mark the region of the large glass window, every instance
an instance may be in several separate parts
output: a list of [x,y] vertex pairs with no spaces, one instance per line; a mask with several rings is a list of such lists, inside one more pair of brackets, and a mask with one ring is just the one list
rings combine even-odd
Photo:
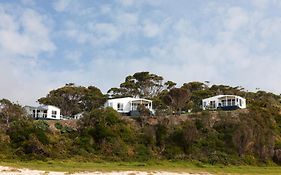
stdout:
[[235,99],[232,99],[232,106],[235,106]]
[[227,99],[227,106],[231,106],[231,99]]
[[57,112],[58,111],[52,111],[52,113],[51,117],[56,118]]

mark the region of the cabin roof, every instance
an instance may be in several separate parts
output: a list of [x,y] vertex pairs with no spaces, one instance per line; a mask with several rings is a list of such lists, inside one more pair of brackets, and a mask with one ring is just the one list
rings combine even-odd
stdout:
[[[217,95],[215,96],[203,99],[204,100],[217,99],[219,99],[225,97],[233,97],[231,98],[235,97],[238,98],[242,98],[242,97],[235,95]],[[243,97],[243,99],[244,99],[244,98]]]
[[143,101],[152,102],[152,101],[147,99],[141,98],[128,97],[124,97],[122,98],[118,98],[108,99],[108,101]]

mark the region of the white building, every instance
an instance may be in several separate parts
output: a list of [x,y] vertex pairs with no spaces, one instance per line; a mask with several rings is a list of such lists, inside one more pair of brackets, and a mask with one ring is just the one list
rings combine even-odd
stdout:
[[73,117],[73,119],[80,120],[78,119],[82,118],[84,113],[82,111],[81,113],[75,114]]
[[219,95],[215,96],[208,98],[202,100],[202,106],[203,110],[210,109],[223,109],[227,110],[232,109],[238,109],[238,108],[242,109],[246,108],[246,99],[243,98],[239,96],[233,95]]
[[51,105],[46,105],[42,106],[36,107],[29,106],[25,106],[24,108],[30,116],[31,116],[35,119],[46,119],[57,120],[61,119],[60,110],[59,108]]
[[121,113],[130,115],[132,111],[133,112],[138,110],[137,109],[139,105],[143,105],[153,113],[154,113],[154,111],[152,107],[152,101],[147,99],[139,98],[126,97],[124,98],[119,98],[111,99],[107,100],[107,101],[104,106],[107,107],[111,107],[118,112]]

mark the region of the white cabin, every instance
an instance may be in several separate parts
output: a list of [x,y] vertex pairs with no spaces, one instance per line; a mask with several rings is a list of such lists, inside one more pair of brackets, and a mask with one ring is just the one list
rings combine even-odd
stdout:
[[153,113],[154,113],[154,111],[152,107],[152,101],[147,99],[139,98],[126,97],[124,98],[119,98],[111,99],[107,100],[107,101],[104,106],[107,107],[111,107],[115,110],[120,113],[126,114],[130,114],[130,112],[135,111],[137,111],[137,109],[139,105],[143,105]]
[[75,114],[73,117],[73,119],[80,120],[78,119],[82,118],[84,113],[82,111],[81,113]]
[[55,120],[59,120],[61,119],[60,110],[59,108],[51,105],[46,105],[42,106],[36,107],[29,106],[25,106],[24,108],[30,116],[35,119],[46,119]]
[[233,95],[219,95],[215,96],[208,98],[202,100],[202,108],[203,110],[210,109],[226,109],[224,110],[238,109],[238,108],[242,109],[246,108],[246,99],[239,96]]

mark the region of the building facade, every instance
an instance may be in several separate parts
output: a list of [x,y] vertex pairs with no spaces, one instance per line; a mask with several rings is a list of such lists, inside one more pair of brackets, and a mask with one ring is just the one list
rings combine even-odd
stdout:
[[45,105],[43,106],[35,107],[29,106],[25,106],[24,109],[26,110],[27,114],[31,116],[32,118],[37,119],[55,120],[59,120],[62,119],[59,108],[51,105]]
[[203,110],[210,109],[221,109],[225,110],[240,109],[238,108],[242,109],[246,108],[246,99],[239,96],[233,95],[219,95],[215,96],[208,98],[202,100],[202,108]]
[[129,115],[138,110],[138,106],[141,105],[145,106],[151,113],[155,113],[154,112],[152,105],[152,101],[147,99],[139,98],[126,97],[124,98],[119,98],[111,99],[107,100],[107,101],[104,106],[107,107],[111,107],[115,110],[120,113]]

